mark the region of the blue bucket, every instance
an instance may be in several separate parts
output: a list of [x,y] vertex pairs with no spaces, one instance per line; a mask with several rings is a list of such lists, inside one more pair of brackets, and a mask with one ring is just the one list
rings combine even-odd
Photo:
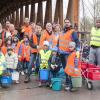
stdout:
[[10,87],[12,83],[12,79],[11,76],[2,76],[1,81],[2,87]]
[[57,91],[61,91],[62,87],[62,79],[60,78],[52,78],[51,80],[52,86],[52,90]]
[[47,69],[40,69],[40,80],[45,80],[45,81],[49,79],[49,70]]

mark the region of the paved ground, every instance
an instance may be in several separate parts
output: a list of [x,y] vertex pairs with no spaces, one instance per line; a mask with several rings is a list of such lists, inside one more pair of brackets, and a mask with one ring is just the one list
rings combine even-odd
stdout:
[[15,85],[15,84],[10,87],[11,88],[5,89],[0,89],[0,100],[100,100],[100,82],[94,82],[94,90],[90,91],[83,87],[80,90],[80,91],[72,93],[68,92],[66,92],[63,90],[59,92],[55,92],[48,88],[42,87],[44,88],[38,88],[38,86],[37,81],[33,80],[32,79],[31,83],[27,84],[23,83],[23,79],[20,83],[21,84]]

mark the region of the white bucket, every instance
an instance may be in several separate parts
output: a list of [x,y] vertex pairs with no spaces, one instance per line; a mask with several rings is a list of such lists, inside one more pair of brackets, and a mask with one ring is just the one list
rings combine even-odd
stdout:
[[14,81],[19,80],[19,73],[16,71],[15,70],[12,74],[12,80]]

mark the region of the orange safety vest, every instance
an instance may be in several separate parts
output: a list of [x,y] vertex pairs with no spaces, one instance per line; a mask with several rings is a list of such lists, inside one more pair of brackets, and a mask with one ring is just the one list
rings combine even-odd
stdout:
[[68,56],[66,68],[65,66],[65,73],[69,75],[70,76],[74,77],[78,77],[81,76],[81,65],[79,61],[78,64],[77,72],[75,69],[75,57],[77,56],[76,53],[76,52],[71,53],[69,56]]
[[[36,35],[37,34],[33,34],[32,38],[33,40],[34,45],[38,45],[38,39]],[[39,51],[37,49],[31,48],[31,53],[37,53]]]
[[1,49],[2,52],[5,56],[7,52],[7,47],[6,46],[2,46]]
[[22,32],[24,32],[24,34],[29,36],[30,37],[32,33],[32,29],[30,25],[28,26],[23,26],[22,28]]
[[21,44],[22,43],[18,42],[16,47],[13,49],[14,53],[18,54],[19,49]]
[[62,33],[60,34],[59,39],[59,50],[65,51],[69,52],[70,51],[68,45],[69,47],[69,42],[72,42],[72,33],[75,31],[72,29],[68,31],[66,31],[68,32],[64,34]]
[[23,59],[24,51],[24,45],[25,44],[21,43],[19,48],[18,51],[18,59],[19,61],[23,61],[24,57]]
[[23,53],[23,57],[25,61],[30,61],[30,49],[31,51],[29,44],[28,46],[24,45],[24,47],[23,51],[24,49]]
[[43,46],[43,42],[45,41],[52,42],[53,37],[52,33],[51,35],[45,30],[42,36],[41,37],[40,42],[40,46]]
[[56,34],[53,34],[52,37],[52,47],[53,49],[56,45],[57,46],[59,38],[59,35],[56,36]]

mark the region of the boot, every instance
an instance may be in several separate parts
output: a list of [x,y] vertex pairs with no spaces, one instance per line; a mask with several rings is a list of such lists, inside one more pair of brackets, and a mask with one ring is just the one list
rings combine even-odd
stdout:
[[24,81],[24,83],[29,83],[30,82],[30,78],[27,74]]

